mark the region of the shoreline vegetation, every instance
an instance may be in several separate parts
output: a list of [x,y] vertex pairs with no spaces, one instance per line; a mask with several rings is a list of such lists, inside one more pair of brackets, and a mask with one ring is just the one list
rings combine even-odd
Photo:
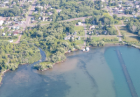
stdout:
[[[54,65],[65,62],[66,58],[63,60],[58,61],[55,63],[45,61],[38,64],[34,65],[34,68],[40,71],[43,71],[53,68]],[[106,44],[101,47],[108,46],[114,46],[125,45],[120,43],[116,43],[114,44]],[[70,53],[76,51],[80,51],[80,50],[84,52],[89,52],[87,51],[83,51],[82,47],[81,49],[76,49],[72,51],[68,52],[69,51],[65,52],[65,54]],[[94,46],[90,46],[88,47],[92,47]],[[85,46],[85,48],[86,48],[86,47]]]
[[[40,71],[43,71],[53,68],[54,65],[65,62],[66,58],[65,59],[57,62],[56,63],[46,62],[45,61],[38,64],[34,65],[34,69],[36,69]],[[140,47],[139,47],[135,45],[131,45],[127,43],[108,43],[104,45],[104,47],[107,46],[116,46],[125,45],[134,47],[140,49]],[[2,83],[2,81],[4,74],[5,73],[11,69],[7,69],[7,70],[0,72],[0,87]],[[65,54],[70,53],[76,51],[83,50],[81,49],[76,49],[70,52],[66,51],[68,52],[65,52]],[[22,64],[18,64],[21,65],[25,65],[29,63],[24,63]],[[90,46],[88,47],[92,47],[94,46]],[[88,51],[87,50],[87,52],[88,52]],[[17,68],[18,68],[18,67],[17,66]]]
[[21,65],[33,63],[37,60],[39,60],[41,58],[40,51],[35,45],[34,47],[34,44],[29,43],[23,40],[24,41],[22,41],[18,44],[11,44],[7,42],[1,42],[0,45],[0,83],[1,85],[2,77],[6,71],[7,72],[8,70],[12,70],[13,71],[18,68],[19,65]]

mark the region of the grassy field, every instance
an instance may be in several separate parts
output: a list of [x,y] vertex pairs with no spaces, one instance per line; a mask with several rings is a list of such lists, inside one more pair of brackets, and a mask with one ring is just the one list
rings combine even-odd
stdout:
[[91,38],[95,41],[101,41],[101,40],[107,43],[115,43],[119,42],[118,39],[119,41],[118,37],[114,36],[110,36],[102,35],[103,36],[93,37]]
[[122,21],[118,21],[118,23],[114,23],[114,25],[122,25]]
[[75,41],[76,45],[83,45],[84,44],[84,40],[77,40]]
[[132,33],[127,30],[125,26],[120,26],[122,27],[118,27],[118,28],[122,34],[133,36],[136,35]]
[[77,33],[77,36],[84,36],[85,35],[84,28],[83,26],[75,26],[74,29]]
[[140,37],[136,36],[126,36],[124,40],[124,41],[131,42],[139,42],[140,41]]
[[75,26],[74,29],[76,31],[84,30],[84,27],[82,26]]

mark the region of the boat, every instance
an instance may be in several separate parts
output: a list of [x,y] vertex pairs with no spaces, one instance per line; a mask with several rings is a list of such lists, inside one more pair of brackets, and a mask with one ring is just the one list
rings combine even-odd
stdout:
[[82,50],[85,51],[85,49]]
[[89,47],[86,47],[86,51],[89,51],[90,50]]

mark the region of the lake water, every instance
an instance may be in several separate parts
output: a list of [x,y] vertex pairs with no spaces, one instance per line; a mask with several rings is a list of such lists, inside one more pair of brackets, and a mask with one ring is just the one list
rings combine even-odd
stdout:
[[[140,51],[137,49],[131,47],[121,46],[114,46],[114,47],[92,48],[89,52],[85,52],[79,51],[68,54],[67,55],[67,60],[63,63],[58,64],[54,66],[54,68],[43,72],[39,71],[33,69],[33,65],[40,62],[39,61],[34,63],[34,64],[18,66],[20,67],[17,70],[13,71],[8,71],[3,78],[2,84],[0,88],[0,97],[131,97],[131,95],[124,75],[115,50],[120,50],[121,53],[133,83],[137,93],[138,97],[140,97],[140,63]],[[42,60],[44,60],[45,56],[43,52],[41,51],[42,57],[43,55]]]

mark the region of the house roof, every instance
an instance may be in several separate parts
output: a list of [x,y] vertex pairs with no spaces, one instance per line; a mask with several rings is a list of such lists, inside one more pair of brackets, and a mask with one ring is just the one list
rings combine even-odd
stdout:
[[3,21],[6,19],[2,17],[0,17],[0,21],[4,20]]
[[18,31],[14,31],[13,34],[18,34],[20,32]]

